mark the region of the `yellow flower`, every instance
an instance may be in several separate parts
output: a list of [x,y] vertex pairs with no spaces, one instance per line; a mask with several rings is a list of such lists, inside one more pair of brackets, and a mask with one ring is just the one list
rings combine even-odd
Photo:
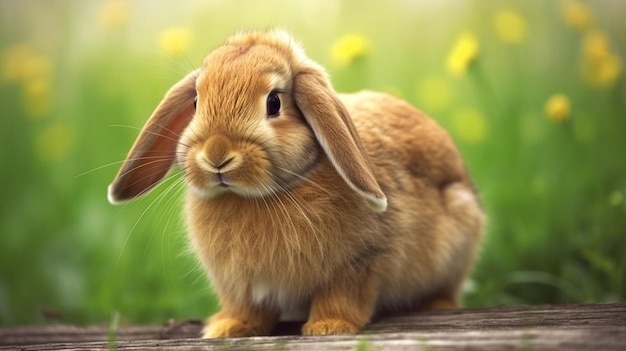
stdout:
[[456,113],[453,118],[453,124],[455,132],[461,140],[471,144],[475,144],[484,140],[487,134],[487,124],[482,114],[473,109],[464,109]]
[[610,46],[610,42],[606,35],[600,31],[596,30],[588,33],[584,36],[582,49],[584,55],[592,59],[604,59],[610,54],[611,50]]
[[467,70],[470,66],[477,58],[479,51],[479,45],[475,35],[466,32],[459,37],[449,54],[447,60],[447,68],[450,73],[455,76],[461,76],[466,73]]
[[603,60],[585,60],[582,69],[582,73],[585,80],[592,85],[600,87],[612,86],[615,81],[622,75],[623,69],[623,64],[620,57],[612,53]]
[[586,4],[576,0],[566,0],[561,3],[561,12],[564,20],[566,24],[571,28],[577,30],[581,32],[586,30],[593,26],[594,20],[593,15]]
[[51,76],[52,70],[52,64],[49,59],[35,52],[33,48],[26,44],[18,44],[3,51],[2,56],[2,74],[4,80],[14,83],[25,83],[32,79],[37,79],[41,77],[47,77]]
[[53,90],[52,81],[46,77],[42,77],[37,79],[32,79],[23,84],[21,95],[23,109],[29,117],[34,118],[42,117],[51,111],[53,106]]
[[555,94],[549,98],[545,105],[544,110],[549,119],[559,122],[568,119],[570,116],[571,111],[570,100],[566,95],[562,94]]
[[433,112],[440,111],[449,105],[453,94],[452,88],[453,89],[452,85],[448,80],[443,77],[432,76],[421,81],[418,87],[417,97],[421,102],[426,110]]
[[99,14],[99,23],[102,28],[113,31],[125,27],[129,23],[132,10],[130,2],[127,0],[108,0],[101,6]]
[[161,34],[160,39],[160,47],[163,52],[170,55],[179,55],[184,54],[186,50],[188,50],[191,45],[193,41],[193,33],[189,29],[181,27],[174,27],[166,30]]
[[36,52],[33,48],[26,44],[18,44],[5,50],[2,55],[2,78],[6,81],[17,84],[21,87],[21,104],[25,113],[29,117],[36,118],[41,117],[50,112],[53,104],[53,64],[49,58]]
[[603,87],[610,86],[622,75],[623,69],[622,58],[612,51],[610,41],[604,33],[596,30],[586,34],[583,40],[582,49],[583,56],[581,70],[583,79],[593,86]]
[[43,130],[38,136],[36,140],[36,151],[42,161],[57,161],[63,159],[71,149],[74,143],[75,137],[75,133],[71,128],[59,122],[52,125]]
[[370,49],[369,41],[364,36],[356,34],[347,34],[338,39],[331,47],[331,58],[334,64],[339,67],[346,67],[356,60],[365,56]]
[[513,11],[500,11],[495,15],[494,22],[496,33],[499,39],[506,43],[517,44],[522,42],[525,40],[527,32],[527,27],[526,22],[521,15]]

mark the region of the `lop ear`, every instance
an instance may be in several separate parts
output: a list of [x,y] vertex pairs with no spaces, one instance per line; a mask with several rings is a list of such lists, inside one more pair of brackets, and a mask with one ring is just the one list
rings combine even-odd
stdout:
[[194,99],[196,95],[196,80],[198,76],[199,70],[195,70],[173,86],[167,93],[145,124],[130,151],[116,177],[108,188],[108,198],[110,203],[115,204],[135,198],[148,192],[163,179],[173,165],[176,159],[176,149],[183,130],[187,127],[194,115]]
[[387,199],[375,178],[371,162],[359,137],[348,111],[336,95],[324,73],[315,68],[309,68],[295,75],[293,87],[293,92],[296,103],[315,135],[322,148],[336,170],[348,185],[361,196],[366,199],[369,207],[376,212],[384,212],[387,206]]

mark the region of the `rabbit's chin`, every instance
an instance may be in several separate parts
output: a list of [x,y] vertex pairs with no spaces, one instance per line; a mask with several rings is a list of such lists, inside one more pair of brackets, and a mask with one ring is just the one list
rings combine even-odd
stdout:
[[246,198],[260,198],[270,196],[276,192],[270,187],[261,188],[249,187],[243,187],[235,185],[228,185],[220,184],[208,187],[197,186],[191,183],[187,185],[189,190],[194,196],[207,199],[212,199],[224,195],[230,194],[240,196]]

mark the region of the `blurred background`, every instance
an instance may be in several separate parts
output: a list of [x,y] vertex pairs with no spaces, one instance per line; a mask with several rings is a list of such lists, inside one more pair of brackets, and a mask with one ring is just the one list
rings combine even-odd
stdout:
[[284,27],[301,40],[310,57],[327,67],[337,91],[382,90],[403,97],[437,119],[454,136],[478,187],[490,221],[481,256],[465,289],[466,307],[530,304],[624,301],[626,297],[626,89],[623,61],[626,53],[626,2],[618,0],[563,1],[403,0],[369,2],[324,0],[307,1],[197,0],[192,1],[112,0],[0,0],[0,229],[0,326],[48,323],[108,323],[115,314],[125,323],[161,323],[170,318],[204,318],[217,309],[209,284],[189,249],[180,215],[182,190],[172,179],[144,198],[116,208],[106,201],[106,190],[142,125],[167,89],[177,80],[200,64],[203,57],[237,29]]

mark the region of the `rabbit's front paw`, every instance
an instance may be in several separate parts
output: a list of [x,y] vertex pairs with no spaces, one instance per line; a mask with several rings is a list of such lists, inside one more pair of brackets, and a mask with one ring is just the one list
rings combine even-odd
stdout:
[[356,325],[350,322],[344,320],[338,319],[325,319],[312,322],[307,322],[303,327],[302,331],[304,335],[312,336],[319,335],[327,335],[350,334],[355,334],[360,328]]
[[217,319],[213,318],[209,322],[203,329],[203,338],[218,338],[241,337],[255,336],[258,335],[258,331],[251,326],[240,320],[233,318],[221,318]]

